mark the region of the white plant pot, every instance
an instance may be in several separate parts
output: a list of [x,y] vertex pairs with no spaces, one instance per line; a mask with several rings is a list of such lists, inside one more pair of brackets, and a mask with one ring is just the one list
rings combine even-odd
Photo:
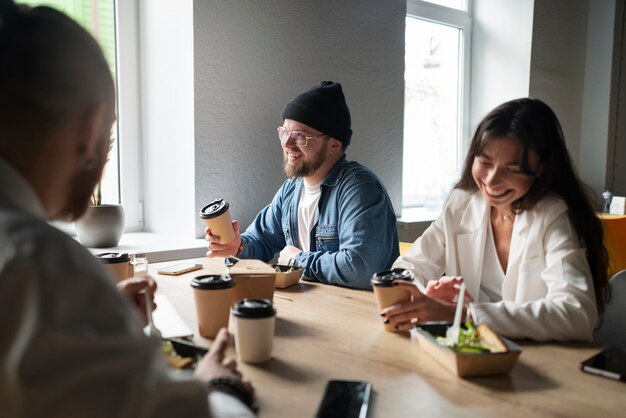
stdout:
[[75,223],[77,236],[79,240],[84,246],[94,248],[107,248],[117,246],[124,230],[124,211],[122,205],[106,205],[91,206],[85,215]]

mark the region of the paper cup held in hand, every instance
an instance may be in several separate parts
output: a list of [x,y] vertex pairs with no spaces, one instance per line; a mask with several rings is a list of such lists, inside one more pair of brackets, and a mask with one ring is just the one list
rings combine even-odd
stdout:
[[219,244],[227,244],[234,240],[235,236],[229,209],[229,204],[222,199],[217,199],[202,208],[200,212],[200,216],[211,231],[212,235],[221,237],[220,238]]
[[[414,280],[412,275],[408,270],[398,268],[393,270],[376,273],[372,276],[371,282],[378,305],[379,312],[392,305],[410,300],[410,294],[408,290],[393,285],[393,280],[401,280],[411,282]],[[397,332],[393,324],[383,324],[384,329],[393,332]],[[380,319],[384,321],[385,318]]]

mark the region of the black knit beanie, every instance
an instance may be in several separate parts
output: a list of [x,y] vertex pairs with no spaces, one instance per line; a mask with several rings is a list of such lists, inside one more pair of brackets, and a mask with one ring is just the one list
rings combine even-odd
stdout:
[[332,81],[322,81],[320,84],[297,96],[290,102],[285,107],[282,114],[282,119],[291,119],[304,124],[342,142],[345,149],[350,143],[352,134],[350,113],[340,84]]

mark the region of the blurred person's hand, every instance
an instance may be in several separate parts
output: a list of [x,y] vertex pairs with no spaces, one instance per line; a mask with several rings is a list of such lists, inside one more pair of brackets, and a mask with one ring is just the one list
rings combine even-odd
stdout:
[[246,380],[238,369],[236,360],[226,356],[226,351],[229,344],[229,335],[226,328],[221,328],[214,340],[209,352],[199,361],[194,372],[194,376],[202,381],[209,382],[214,379],[226,378],[231,380],[237,385],[242,387],[250,401],[250,406],[252,406],[254,397],[254,389],[250,381]]
[[156,309],[156,304],[154,300],[154,295],[157,288],[157,283],[148,275],[140,277],[127,279],[120,281],[117,285],[118,290],[123,294],[130,299],[131,303],[137,308],[139,313],[145,324],[147,324],[145,298],[144,293],[149,290],[152,300],[152,304],[153,310]]

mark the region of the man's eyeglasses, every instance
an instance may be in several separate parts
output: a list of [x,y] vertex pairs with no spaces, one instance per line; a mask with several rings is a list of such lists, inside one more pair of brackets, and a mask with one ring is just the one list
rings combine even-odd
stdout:
[[306,147],[308,143],[308,140],[321,137],[327,136],[323,134],[312,136],[305,135],[304,133],[297,131],[291,131],[283,127],[278,127],[277,129],[278,133],[278,137],[283,144],[287,142],[291,138],[293,138],[294,142],[297,146]]

